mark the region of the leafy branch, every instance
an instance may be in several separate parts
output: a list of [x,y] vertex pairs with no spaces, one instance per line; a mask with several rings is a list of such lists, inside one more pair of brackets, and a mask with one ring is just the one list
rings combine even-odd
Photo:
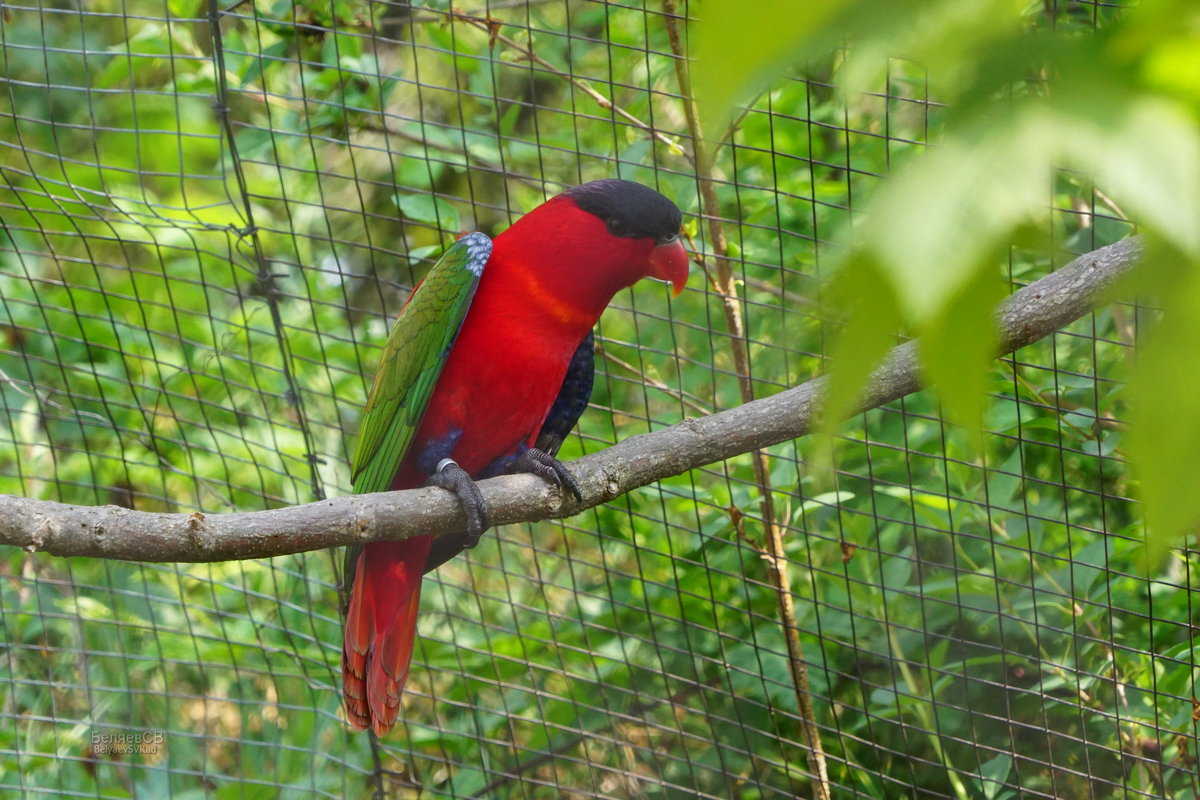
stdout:
[[[456,532],[465,524],[456,499],[439,488],[425,488],[395,492],[340,497],[303,505],[261,511],[204,515],[143,512],[112,506],[82,506],[0,495],[0,543],[61,556],[83,556],[151,562],[207,562],[268,557],[375,540],[399,540],[418,535]],[[807,434],[816,426],[827,379],[823,377],[732,409],[684,421],[659,431],[634,437],[570,463],[583,494],[580,504],[564,499],[558,492],[531,475],[502,476],[479,483],[495,525],[571,516],[653,482]],[[1112,286],[1141,259],[1142,244],[1136,237],[1089,253],[1010,296],[996,314],[998,354],[1008,354],[1064,327],[1104,302]],[[856,407],[859,411],[877,407],[922,388],[915,340],[894,348],[873,374]]]

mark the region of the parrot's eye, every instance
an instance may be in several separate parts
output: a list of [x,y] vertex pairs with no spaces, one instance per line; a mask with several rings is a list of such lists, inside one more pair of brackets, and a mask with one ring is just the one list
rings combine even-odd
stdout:
[[619,237],[627,235],[627,228],[624,222],[620,219],[616,217],[610,217],[606,219],[606,223],[609,233]]
[[657,244],[662,245],[670,245],[679,239],[679,233],[674,232],[658,237]]

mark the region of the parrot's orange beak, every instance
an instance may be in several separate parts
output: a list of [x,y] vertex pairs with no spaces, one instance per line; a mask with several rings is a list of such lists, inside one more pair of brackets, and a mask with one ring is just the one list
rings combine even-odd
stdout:
[[689,268],[689,260],[687,252],[680,240],[676,238],[672,242],[655,246],[649,259],[651,277],[670,282],[673,287],[673,296],[677,296],[682,292],[687,280]]

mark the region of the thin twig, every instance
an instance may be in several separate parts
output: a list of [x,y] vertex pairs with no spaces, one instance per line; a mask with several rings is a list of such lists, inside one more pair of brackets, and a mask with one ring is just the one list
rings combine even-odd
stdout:
[[[416,14],[396,21],[403,24],[423,24],[444,22],[455,14],[464,13],[452,9],[441,11],[426,8],[420,10],[430,12],[424,15]],[[510,9],[525,9],[532,5],[538,5],[550,2],[556,2],[560,0],[504,0],[500,2],[488,2],[486,11],[475,12],[475,15]]]
[[513,172],[502,165],[470,153],[465,149],[451,144],[440,142],[397,128],[386,125],[364,124],[356,129],[398,139],[464,158],[464,166],[475,168],[482,167],[505,179],[523,183],[540,191],[545,191],[545,183]]
[[0,381],[8,384],[12,390],[23,396],[36,402],[40,405],[47,406],[81,418],[85,417],[98,422],[101,426],[115,428],[109,419],[100,414],[67,407],[50,399],[53,395],[53,391],[48,391],[44,394],[35,394],[22,388],[22,382],[12,378],[2,369],[0,369]]
[[792,307],[802,307],[815,310],[818,306],[818,302],[813,298],[788,291],[782,287],[771,284],[765,280],[748,277],[743,277],[742,281],[747,287],[768,293],[782,300],[785,305]]
[[710,414],[712,409],[693,399],[681,391],[671,387],[664,382],[649,375],[635,366],[612,353],[597,341],[596,351],[607,360],[626,370],[638,378],[641,383],[655,388],[677,400],[700,414]]
[[[663,17],[674,56],[680,93],[683,98],[691,136],[703,214],[706,218],[716,265],[716,280],[730,336],[729,340],[738,377],[742,403],[750,403],[755,397],[744,318],[737,282],[728,256],[728,243],[721,221],[712,161],[701,125],[699,108],[691,86],[687,60],[680,33],[675,0],[663,0],[667,14]],[[807,758],[816,800],[830,800],[830,790],[827,764],[816,721],[791,585],[788,560],[781,529],[777,521],[767,455],[762,449],[750,454],[759,491],[766,558],[785,635],[794,690],[802,719]]]
[[644,130],[666,146],[675,154],[684,155],[684,150],[676,141],[615,103],[585,81],[559,68],[536,54],[531,45],[525,46],[499,32],[503,22],[492,17],[483,18],[462,12],[454,11],[452,16],[486,32],[493,42],[498,41],[519,52],[522,57],[567,80],[574,86],[592,98],[601,108],[612,111],[635,126]]

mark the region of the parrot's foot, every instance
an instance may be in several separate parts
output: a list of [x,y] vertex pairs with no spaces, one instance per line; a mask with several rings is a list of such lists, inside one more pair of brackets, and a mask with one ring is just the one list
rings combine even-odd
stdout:
[[457,496],[467,519],[467,528],[460,547],[474,548],[489,525],[487,506],[474,480],[452,459],[446,458],[440,461],[434,474],[430,476],[429,483],[452,492]]
[[525,472],[533,474],[570,493],[578,503],[582,501],[580,488],[576,480],[564,464],[555,457],[546,452],[536,448],[530,448],[517,455],[506,465],[505,470],[508,474]]

